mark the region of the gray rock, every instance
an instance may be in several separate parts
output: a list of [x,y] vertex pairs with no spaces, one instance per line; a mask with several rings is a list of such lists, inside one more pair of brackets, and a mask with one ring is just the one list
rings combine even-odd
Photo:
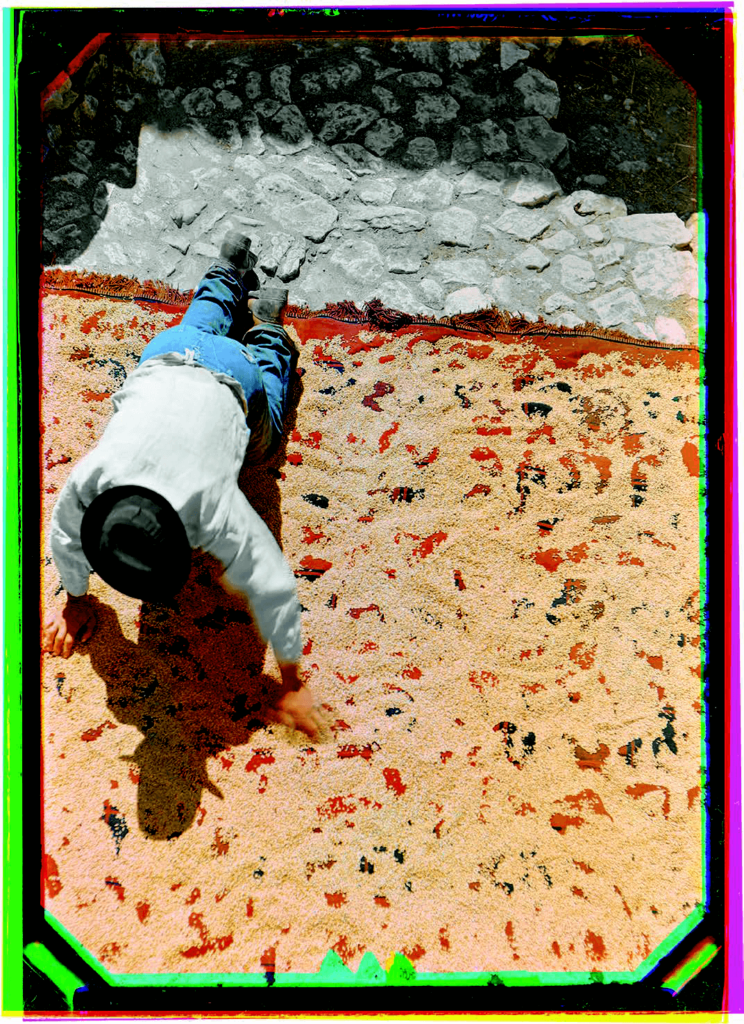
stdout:
[[469,246],[472,242],[478,220],[476,214],[464,208],[458,207],[453,207],[434,213],[430,218],[429,223],[431,234],[435,242],[451,245]]
[[577,239],[575,235],[564,229],[540,240],[540,244],[544,248],[554,252],[563,252],[569,249],[574,248],[577,244]]
[[580,190],[567,197],[566,201],[576,213],[585,218],[589,215],[606,215],[611,218],[627,216],[627,207],[623,200],[615,197],[611,197],[586,190]]
[[419,231],[425,225],[425,217],[419,210],[394,206],[373,206],[350,204],[347,210],[343,225],[353,230],[361,230],[368,226],[376,228],[391,228],[399,232]]
[[211,90],[205,87],[200,87],[184,96],[181,102],[186,113],[193,117],[203,117],[208,116],[214,112],[216,107]]
[[584,259],[571,255],[565,255],[560,259],[561,281],[562,286],[574,292],[583,293],[596,288],[595,272],[591,263]]
[[353,62],[344,62],[340,64],[326,66],[322,72],[322,77],[327,90],[333,92],[340,88],[347,89],[354,85],[361,77],[362,73],[359,65]]
[[383,166],[382,160],[372,154],[362,146],[356,143],[342,143],[331,146],[331,149],[338,159],[358,175],[372,174],[379,173]]
[[480,89],[476,90],[471,79],[463,74],[454,73],[448,84],[448,92],[460,102],[474,118],[480,117],[487,118],[492,114],[496,105],[496,99],[485,93]]
[[343,242],[331,255],[329,262],[341,270],[355,281],[368,282],[376,281],[385,273],[385,269],[381,254],[377,245],[368,241],[355,239]]
[[441,60],[437,51],[439,47],[432,40],[409,39],[394,42],[390,52],[413,56],[416,61],[438,70],[442,70]]
[[516,43],[508,41],[501,42],[500,53],[500,63],[502,70],[507,70],[515,64],[529,57],[529,51],[520,47]]
[[442,259],[434,261],[430,267],[431,278],[445,285],[476,285],[480,287],[486,287],[491,274],[490,266],[482,259],[470,256],[470,258]]
[[425,277],[419,283],[419,288],[426,301],[432,308],[439,309],[443,307],[445,297],[443,289],[436,281],[429,277]]
[[261,94],[261,74],[257,71],[251,71],[246,75],[244,89],[246,96],[249,100],[256,100]]
[[549,257],[542,251],[534,245],[527,246],[512,262],[514,266],[523,269],[532,269],[540,271],[549,265],[551,261]]
[[601,284],[603,288],[608,288],[625,282],[626,273],[622,267],[614,267],[601,272],[602,273]]
[[83,188],[89,180],[87,175],[80,172],[72,171],[49,180],[49,188],[56,189],[66,187],[79,190]]
[[509,146],[508,140],[505,132],[498,127],[492,120],[488,119],[475,125],[474,128],[483,153],[485,157],[497,156],[502,157],[508,152]]
[[511,234],[524,241],[530,241],[540,236],[550,226],[550,221],[540,213],[534,210],[520,209],[508,209],[494,224],[500,230]]
[[369,289],[365,295],[365,300],[369,301],[373,298],[379,298],[385,307],[412,314],[421,311],[421,305],[416,299],[410,288],[401,281],[395,280],[382,283]]
[[265,167],[255,156],[249,155],[242,155],[235,158],[234,165],[235,170],[255,180],[260,177],[265,173]]
[[600,174],[592,174],[588,175],[585,175],[582,180],[587,184],[591,186],[601,186],[607,183],[608,179],[604,176]]
[[442,80],[440,76],[436,74],[428,72],[412,72],[399,75],[396,82],[406,89],[435,88],[439,88],[442,84]]
[[646,161],[640,160],[636,160],[632,161],[628,160],[622,162],[617,165],[618,170],[624,173],[635,174],[644,172],[648,170],[649,166]]
[[[502,196],[502,187],[497,180],[493,180],[480,174],[478,170],[473,169],[460,178],[457,183],[457,188],[460,195],[472,195],[483,192],[493,196]],[[507,178],[505,169],[501,180]]]
[[56,262],[66,258],[70,249],[81,249],[83,242],[83,235],[81,227],[75,223],[67,223],[52,231],[45,227],[43,233],[43,242],[45,250],[52,255],[52,259]]
[[186,198],[178,203],[171,215],[173,221],[179,229],[184,225],[190,225],[206,207],[208,203],[204,200],[195,198]]
[[92,202],[92,207],[95,214],[100,218],[104,217],[108,207],[108,190],[105,182],[101,181],[98,184],[93,195]]
[[351,104],[347,102],[341,102],[323,105],[317,112],[318,118],[322,121],[322,125],[316,134],[322,142],[330,143],[342,137],[346,139],[368,126],[379,118],[379,112],[374,108],[364,106],[360,104]]
[[487,308],[491,305],[490,297],[484,295],[478,287],[466,287],[453,292],[447,295],[444,306],[445,315],[450,316],[460,313],[475,312]]
[[400,142],[404,135],[403,129],[398,124],[382,117],[375,126],[365,134],[364,144],[367,149],[379,156],[383,156],[396,146]]
[[459,110],[459,104],[452,96],[445,92],[439,94],[423,93],[416,98],[415,111],[413,119],[423,128],[433,125],[437,126],[442,125],[455,118]]
[[532,111],[547,118],[552,118],[557,116],[560,106],[559,88],[555,82],[536,69],[530,69],[514,82],[515,87],[521,95],[523,107],[527,111]]
[[277,111],[273,118],[272,124],[278,127],[281,138],[291,143],[296,143],[308,136],[309,130],[303,114],[297,106],[289,104]]
[[478,140],[475,136],[475,130],[469,127],[461,126],[455,133],[452,146],[452,159],[458,163],[465,165],[470,165],[482,159],[483,153],[481,146]]
[[85,153],[78,150],[71,153],[69,157],[69,164],[84,174],[89,175],[93,166],[91,161]]
[[153,85],[161,86],[165,84],[166,76],[166,62],[160,50],[159,41],[150,39],[138,39],[131,43],[124,43],[129,50],[132,61],[132,70],[135,76]]
[[402,68],[392,67],[380,68],[375,71],[375,80],[378,81],[387,79],[392,76],[396,76],[402,72]]
[[429,210],[447,207],[451,205],[455,190],[454,184],[434,169],[429,171],[420,178],[408,181],[399,187],[398,200],[400,204],[423,208]]
[[659,246],[663,245],[681,247],[688,245],[692,236],[691,232],[676,214],[672,213],[664,214],[638,214],[615,219],[611,223],[611,230],[614,237]]
[[510,201],[522,206],[531,207],[542,205],[554,197],[561,194],[561,187],[552,172],[536,164],[529,163],[513,163],[509,165],[509,172],[506,182],[503,187],[503,196]]
[[116,155],[120,156],[123,161],[128,164],[133,165],[137,165],[138,154],[136,146],[130,141],[128,140],[124,143],[116,147],[114,151]]
[[328,200],[338,200],[350,190],[352,182],[347,179],[354,177],[346,171],[342,174],[336,165],[313,153],[307,153],[296,166],[296,171],[305,178],[311,191],[321,195]]
[[624,322],[630,322],[646,319],[646,313],[644,308],[636,294],[627,287],[622,287],[600,296],[588,303],[589,308],[593,311],[600,326],[605,327],[616,326]]
[[98,110],[99,102],[95,96],[89,94],[85,94],[75,113],[83,115],[87,120],[91,120],[95,118]]
[[318,96],[326,90],[324,83],[319,73],[315,72],[311,72],[300,77],[300,82],[305,92],[305,96]]
[[190,245],[190,241],[187,236],[172,232],[162,235],[162,240],[167,244],[184,254],[188,251]]
[[698,281],[697,262],[692,253],[675,251],[667,247],[645,249],[636,253],[632,271],[632,276],[635,286],[641,293],[669,299],[684,295],[695,298],[698,291]]
[[542,164],[549,165],[567,148],[567,138],[565,134],[553,131],[543,116],[536,116],[518,119],[515,123],[515,128],[519,145],[522,152],[526,159],[533,158]]
[[581,229],[583,236],[589,241],[596,244],[602,243],[605,239],[605,233],[599,225],[593,223],[586,226]]
[[392,114],[400,110],[400,104],[395,98],[393,93],[389,90],[379,85],[374,85],[370,90],[375,99],[378,103],[383,114]]
[[272,215],[285,230],[293,231],[315,242],[322,242],[338,220],[338,213],[331,205],[321,198],[315,196],[311,198],[301,200],[295,204],[278,207],[271,211]]
[[[358,186],[357,193],[359,199],[365,203],[382,205],[389,204],[397,190],[397,182],[392,178],[383,178],[375,179],[373,178],[362,183]],[[401,205],[406,205],[406,200],[401,200]]]
[[282,103],[288,105],[292,105],[292,99],[289,86],[291,81],[292,73],[292,69],[290,65],[279,65],[271,70],[269,77],[270,85],[274,97]]
[[620,263],[625,253],[625,245],[621,242],[612,242],[607,245],[592,251],[591,255],[599,269]]
[[47,112],[57,110],[63,110],[67,109],[77,101],[79,94],[74,91],[72,87],[72,80],[66,75],[62,80],[57,88],[48,96],[44,102],[44,111]]
[[306,254],[305,242],[291,235],[283,233],[275,233],[270,236],[267,246],[262,250],[258,265],[266,272],[275,276],[285,282],[290,282],[298,276],[300,267],[304,262]]
[[280,101],[270,98],[265,98],[256,102],[253,109],[262,119],[272,119],[281,107]]
[[243,104],[239,97],[227,90],[224,89],[216,94],[216,102],[226,111],[236,111],[242,109]]
[[506,180],[507,176],[507,170],[503,163],[489,160],[483,160],[474,165],[473,169],[479,173],[483,177],[489,180],[502,182]]
[[448,54],[450,66],[456,68],[462,67],[466,63],[477,60],[481,54],[481,40],[462,40],[451,40],[448,45]]
[[440,158],[436,144],[433,139],[423,136],[411,139],[403,157],[403,161],[406,166],[414,168],[426,169],[434,167]]
[[584,325],[586,321],[582,319],[570,310],[559,314],[552,321],[557,325],[572,328]]

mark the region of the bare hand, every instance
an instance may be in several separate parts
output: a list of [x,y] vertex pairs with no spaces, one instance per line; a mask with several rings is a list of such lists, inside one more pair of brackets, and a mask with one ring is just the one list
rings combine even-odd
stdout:
[[322,727],[322,722],[318,713],[314,708],[314,699],[310,689],[303,685],[299,690],[286,692],[272,711],[272,716],[280,723],[302,731],[312,738],[317,736]]
[[67,595],[65,604],[61,604],[52,611],[47,618],[44,627],[42,651],[68,659],[77,643],[84,643],[92,636],[97,624],[97,617],[94,604],[90,598],[85,595],[78,597]]

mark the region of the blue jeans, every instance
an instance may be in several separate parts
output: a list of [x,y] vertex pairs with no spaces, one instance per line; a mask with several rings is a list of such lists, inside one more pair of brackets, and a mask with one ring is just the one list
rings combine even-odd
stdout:
[[297,360],[285,331],[280,325],[262,324],[251,328],[245,336],[244,344],[228,336],[237,314],[247,301],[247,292],[239,272],[215,262],[203,277],[180,324],[158,334],[144,349],[139,362],[171,352],[182,354],[192,350],[196,365],[226,374],[239,382],[244,392],[247,410],[247,422],[251,432],[251,452],[266,457],[272,455],[280,444],[287,407],[290,375]]

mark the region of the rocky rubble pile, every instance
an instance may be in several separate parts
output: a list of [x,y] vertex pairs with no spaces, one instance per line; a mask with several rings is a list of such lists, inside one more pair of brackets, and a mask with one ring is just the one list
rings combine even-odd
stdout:
[[[592,322],[643,337],[681,343],[697,341],[698,281],[696,214],[685,224],[675,213],[629,214],[624,202],[582,187],[565,196],[561,181],[570,170],[569,138],[549,125],[561,106],[557,85],[529,64],[530,49],[513,41],[406,41],[388,44],[384,54],[369,47],[298,44],[294,60],[257,48],[236,52],[201,46],[199,81],[168,87],[183,77],[187,54],[150,42],[130,42],[115,63],[101,52],[86,71],[81,90],[71,82],[47,100],[48,180],[45,199],[44,244],[48,259],[74,267],[160,278],[180,287],[193,287],[228,226],[243,226],[255,240],[263,273],[291,283],[290,300],[316,309],[345,298],[361,303],[374,298],[409,313],[450,314],[490,306],[568,326]],[[106,98],[113,134],[101,130],[103,114],[93,89]]]

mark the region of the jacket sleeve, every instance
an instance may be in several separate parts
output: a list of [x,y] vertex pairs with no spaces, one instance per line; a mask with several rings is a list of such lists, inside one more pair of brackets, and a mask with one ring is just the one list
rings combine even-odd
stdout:
[[294,577],[276,541],[265,523],[250,505],[241,492],[236,489],[227,519],[222,528],[201,546],[225,565],[225,579],[230,586],[244,594],[252,611],[258,628],[264,641],[271,644],[280,663],[298,663],[301,656],[301,635],[300,608]]
[[68,593],[74,596],[79,596],[87,592],[91,567],[83,552],[81,541],[81,525],[85,509],[81,501],[72,475],[64,485],[52,514],[50,537],[51,552],[63,586]]

